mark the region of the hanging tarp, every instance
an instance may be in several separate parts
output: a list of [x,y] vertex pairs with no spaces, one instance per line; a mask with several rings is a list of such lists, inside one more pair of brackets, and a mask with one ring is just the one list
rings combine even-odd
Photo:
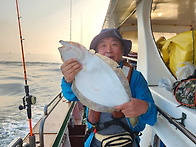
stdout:
[[196,61],[194,57],[195,57],[195,53],[193,45],[194,44],[196,44],[192,41],[195,40],[196,36],[196,31],[190,31],[182,33],[181,33],[171,38],[161,42],[161,43],[163,46],[161,50],[163,58],[163,59],[165,63],[173,74],[174,75],[176,76],[177,67],[179,63],[187,61],[191,63],[195,64]]

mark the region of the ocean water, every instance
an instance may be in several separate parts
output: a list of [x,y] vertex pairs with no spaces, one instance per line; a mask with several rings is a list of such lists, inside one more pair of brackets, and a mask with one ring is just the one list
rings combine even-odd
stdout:
[[[26,110],[19,110],[18,106],[22,104],[22,99],[25,95],[24,88],[24,80],[22,59],[20,54],[0,54],[0,147],[7,146],[14,138],[19,137],[24,138],[29,131],[29,124]],[[50,102],[61,90],[60,86],[62,75],[60,69],[61,62],[59,55],[44,55],[27,54],[25,57],[26,62],[27,78],[30,92],[29,93],[30,95],[34,95],[37,99],[36,105],[32,105],[32,125],[33,127],[40,118],[43,114],[43,110],[44,106]]]

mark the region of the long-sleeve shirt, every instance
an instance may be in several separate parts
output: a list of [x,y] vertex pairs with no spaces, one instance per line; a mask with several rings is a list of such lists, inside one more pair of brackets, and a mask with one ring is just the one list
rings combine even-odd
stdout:
[[[140,131],[144,130],[146,124],[153,125],[156,123],[157,119],[157,110],[153,99],[147,83],[141,72],[137,71],[138,70],[133,70],[132,73],[131,78],[129,82],[130,87],[133,99],[134,98],[135,98],[146,101],[148,104],[148,109],[146,113],[139,116],[139,121],[135,127],[133,128],[130,123],[128,120],[129,125],[132,130],[133,131],[142,132]],[[63,77],[61,86],[62,88],[62,92],[65,98],[70,101],[78,101],[78,100],[74,93],[72,92],[71,87],[72,84],[66,82]],[[91,134],[85,144],[85,147],[90,146],[90,143],[93,137],[93,134]],[[87,122],[88,127],[90,128],[91,126],[92,125]],[[119,65],[122,66],[122,64]],[[85,113],[88,114],[88,113],[89,112]],[[88,109],[87,110],[88,112]],[[87,117],[88,119],[88,116]]]

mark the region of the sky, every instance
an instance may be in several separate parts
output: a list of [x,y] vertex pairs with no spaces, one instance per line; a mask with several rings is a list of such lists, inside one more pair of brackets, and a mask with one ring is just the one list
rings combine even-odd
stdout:
[[[101,30],[110,0],[18,0],[19,9],[22,32],[23,40],[24,38],[23,45],[25,54],[59,54],[58,49],[61,45],[58,40],[71,41],[78,42],[82,44],[87,48],[89,48],[90,42],[94,36],[98,34]],[[0,0],[0,53],[21,53],[20,42],[18,24],[16,6],[16,0]],[[69,34],[71,29],[71,35]],[[72,8],[70,9],[71,4]]]

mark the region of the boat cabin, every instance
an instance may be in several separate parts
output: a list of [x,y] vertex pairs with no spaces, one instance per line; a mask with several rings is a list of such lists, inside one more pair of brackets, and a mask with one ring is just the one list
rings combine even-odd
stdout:
[[[156,146],[163,145],[168,147],[179,146],[195,146],[196,142],[196,127],[194,124],[196,117],[195,113],[196,109],[190,108],[183,106],[177,107],[180,105],[176,100],[171,88],[160,86],[160,82],[166,82],[170,86],[178,80],[174,72],[172,72],[173,68],[178,68],[173,66],[168,66],[164,59],[163,53],[158,43],[162,41],[171,39],[170,42],[175,42],[175,37],[181,34],[179,44],[184,44],[190,41],[189,45],[190,51],[188,54],[189,58],[183,61],[188,61],[193,64],[195,63],[195,32],[194,32],[196,25],[196,0],[185,0],[187,1],[172,0],[111,0],[103,26],[103,28],[118,28],[124,38],[132,40],[133,44],[132,51],[137,53],[137,64],[136,69],[142,72],[148,83],[154,99],[159,111],[158,120],[156,124],[153,127],[147,126],[141,137],[141,146]],[[175,54],[177,59],[182,59],[186,54],[180,54],[177,47]],[[177,128],[171,120],[172,119],[181,125]],[[189,31],[190,37],[187,41],[187,35],[182,34]],[[171,63],[172,61],[172,57],[168,55]],[[167,47],[165,51],[169,50],[171,52]]]

